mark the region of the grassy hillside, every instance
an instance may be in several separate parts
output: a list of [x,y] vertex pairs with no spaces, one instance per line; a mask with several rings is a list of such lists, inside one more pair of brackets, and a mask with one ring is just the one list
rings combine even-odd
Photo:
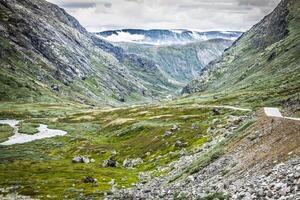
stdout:
[[293,0],[289,1],[282,1],[278,7],[269,15],[242,36],[230,49],[225,52],[223,57],[202,70],[199,77],[186,86],[183,90],[184,93],[204,92],[209,93],[218,93],[222,95],[236,96],[237,99],[247,99],[247,101],[260,105],[282,105],[284,100],[291,98],[300,98],[296,95],[300,93],[300,55],[299,44],[300,38],[299,13],[300,5],[298,1]]
[[[44,102],[71,101],[93,104],[122,104],[150,100],[154,97],[163,96],[177,87],[166,79],[152,61],[133,55],[127,54],[121,49],[89,33],[80,25],[78,21],[56,5],[44,1],[30,0],[17,0],[15,1],[0,1],[0,8],[0,62],[0,101]],[[141,73],[136,73],[138,69]]]

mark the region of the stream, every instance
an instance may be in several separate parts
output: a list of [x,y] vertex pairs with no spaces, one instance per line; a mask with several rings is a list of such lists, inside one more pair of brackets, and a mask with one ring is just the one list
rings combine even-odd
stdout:
[[66,131],[50,129],[46,126],[48,125],[40,124],[38,128],[37,127],[38,133],[32,135],[24,134],[18,132],[19,128],[18,125],[20,122],[21,121],[11,119],[7,119],[5,120],[0,120],[0,124],[6,124],[12,127],[13,129],[13,135],[6,141],[2,143],[0,143],[0,145],[7,145],[20,144],[29,142],[46,138],[49,138],[57,136],[62,136],[67,134],[67,132]]

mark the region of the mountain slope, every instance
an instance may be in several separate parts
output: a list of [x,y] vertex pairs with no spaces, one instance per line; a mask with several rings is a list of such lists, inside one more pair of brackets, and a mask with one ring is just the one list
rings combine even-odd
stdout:
[[273,102],[299,94],[300,90],[300,41],[300,32],[299,17],[300,5],[299,1],[293,0],[283,0],[275,10],[237,40],[231,48],[225,52],[222,58],[212,63],[200,72],[200,76],[187,85],[183,90],[182,93],[207,92],[218,92],[226,94],[237,92],[241,92],[241,97],[243,96],[250,101],[259,101],[263,104],[270,98]]
[[[159,70],[153,62],[134,55],[128,55],[121,49],[89,33],[80,25],[76,19],[69,15],[61,8],[45,1],[32,0],[9,0],[0,0],[0,16],[0,44],[1,48],[0,55],[1,63],[0,80],[1,84],[0,93],[0,100],[45,101],[56,101],[60,99],[65,99],[93,103],[101,102],[108,103],[114,103],[126,101],[146,100],[161,95],[174,89],[174,85],[168,82],[161,74]],[[143,73],[131,73],[139,70]]]
[[191,79],[195,78],[200,70],[210,62],[215,59],[220,57],[226,48],[228,48],[233,42],[232,40],[216,39],[210,39],[212,40],[194,42],[192,43],[172,45],[151,45],[136,43],[126,42],[128,43],[118,43],[117,45],[122,47],[126,52],[133,53],[151,60],[158,64],[159,68],[166,77],[170,80],[183,86],[188,83]]

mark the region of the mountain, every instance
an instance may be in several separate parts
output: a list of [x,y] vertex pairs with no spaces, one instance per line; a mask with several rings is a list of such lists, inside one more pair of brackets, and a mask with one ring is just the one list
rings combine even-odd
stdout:
[[212,39],[217,39],[236,40],[243,33],[236,31],[214,31],[204,32],[194,31],[182,29],[174,30],[154,29],[150,30],[136,29],[123,29],[119,30],[110,30],[94,33],[101,38],[105,38],[107,41],[114,42],[130,42],[146,44],[155,45],[164,45],[179,44],[183,44],[201,41],[204,41]]
[[[241,37],[216,60],[201,69],[200,76],[185,87],[183,91],[189,94],[166,101],[150,101],[152,97],[162,98],[167,94],[173,93],[179,87],[167,78],[185,81],[189,77],[179,74],[192,74],[186,67],[201,55],[197,62],[205,64],[210,61],[203,55],[209,54],[209,59],[217,52],[233,42],[222,39],[214,39],[186,44],[156,45],[129,43],[120,43],[116,46],[88,32],[72,17],[56,6],[41,0],[0,0],[0,187],[0,199],[148,199],[186,199],[197,200],[220,199],[246,200],[253,199],[299,199],[300,139],[299,43],[300,39],[299,14],[300,0],[283,0],[274,11]],[[175,66],[176,71],[166,73],[171,65]],[[137,104],[127,106],[131,102]]]
[[55,5],[45,1],[33,0],[0,0],[0,16],[0,49],[0,85],[0,101],[7,101],[57,101],[64,99],[92,104],[101,102],[111,104],[151,99],[169,92],[177,88],[164,77],[154,62],[132,54],[125,53],[122,49],[107,42],[86,31],[75,18],[69,15],[62,9]]
[[126,52],[135,54],[146,58],[155,62],[162,73],[168,80],[183,87],[185,85],[192,79],[196,77],[201,69],[214,60],[220,57],[226,48],[230,47],[233,42],[232,40],[218,39],[209,39],[211,40],[193,42],[184,44],[160,45],[151,45],[139,43],[126,42],[118,43],[117,45],[123,48]]
[[[299,1],[293,0],[283,0],[272,13],[267,16],[245,33],[227,50],[221,58],[211,63],[202,70],[197,78],[188,84],[182,91],[182,93],[188,93],[203,92],[208,93],[212,92],[216,93],[231,94],[235,93],[240,95],[240,98],[248,98],[248,100],[260,104],[273,104],[282,100],[297,96],[300,92],[300,41],[300,32],[299,17],[300,5]],[[269,99],[273,100],[267,101]]]

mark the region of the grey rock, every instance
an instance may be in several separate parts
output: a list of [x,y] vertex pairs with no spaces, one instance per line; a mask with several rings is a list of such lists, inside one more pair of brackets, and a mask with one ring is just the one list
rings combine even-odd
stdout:
[[117,163],[114,159],[110,158],[108,160],[104,160],[102,164],[103,167],[117,167]]
[[76,156],[72,159],[72,163],[90,163],[90,159],[88,157],[84,156]]
[[140,158],[136,158],[134,159],[125,159],[123,162],[123,167],[130,168],[137,166],[143,163],[143,160]]

